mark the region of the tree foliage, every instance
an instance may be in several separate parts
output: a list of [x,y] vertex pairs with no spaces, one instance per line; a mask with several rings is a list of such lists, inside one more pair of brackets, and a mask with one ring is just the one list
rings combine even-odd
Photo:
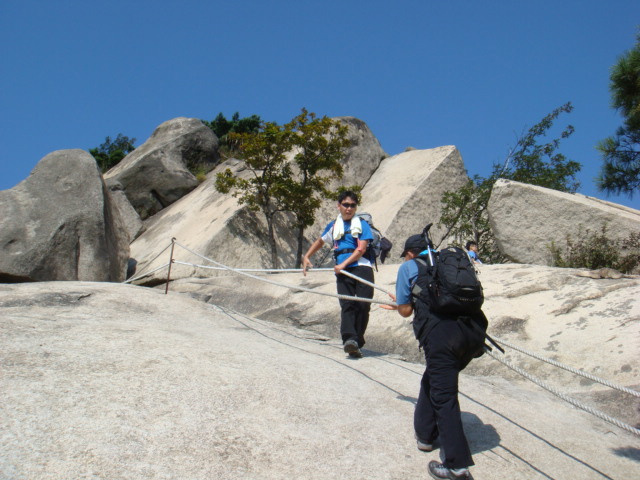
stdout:
[[330,197],[332,193],[327,190],[329,182],[334,178],[343,178],[343,168],[341,163],[345,150],[351,144],[347,138],[348,127],[325,116],[318,118],[313,112],[309,113],[305,108],[286,126],[295,132],[293,142],[296,152],[294,158],[296,168],[296,175],[292,177],[288,183],[284,200],[288,210],[294,215],[297,232],[296,269],[301,263],[304,235],[304,230],[315,223],[315,214],[322,203],[322,199]]
[[286,197],[287,185],[291,176],[291,167],[286,161],[286,153],[291,150],[293,135],[289,127],[279,125],[274,122],[268,122],[263,124],[257,133],[230,133],[231,139],[236,142],[250,173],[250,177],[246,178],[236,175],[229,169],[217,174],[215,183],[216,189],[222,193],[232,193],[234,197],[238,198],[238,203],[246,205],[251,211],[261,211],[264,215],[267,222],[269,243],[271,252],[271,261],[273,268],[278,268],[277,250],[274,227],[276,213],[286,210],[287,206],[282,200]]
[[98,147],[90,149],[89,152],[96,160],[102,172],[104,173],[117,164],[128,154],[135,150],[134,144],[136,140],[135,138],[130,138],[119,133],[113,142],[109,136],[105,137],[105,142]]
[[[250,173],[249,177],[233,174],[230,169],[216,175],[216,188],[223,193],[232,193],[240,203],[255,211],[262,211],[267,222],[272,266],[277,269],[278,263],[274,224],[277,215],[287,211],[293,214],[298,235],[297,264],[301,261],[304,230],[315,222],[315,213],[320,206],[322,197],[328,196],[327,187],[330,179],[342,177],[342,166],[340,162],[349,143],[347,139],[347,127],[326,117],[319,118],[303,108],[300,114],[283,126],[272,122],[264,123],[257,132],[229,133],[229,141],[234,142]],[[293,153],[292,160],[288,159],[288,153]]]
[[203,123],[213,130],[222,145],[232,149],[234,145],[230,144],[229,133],[235,134],[256,133],[260,130],[262,122],[261,118],[255,114],[248,117],[240,118],[239,112],[235,112],[230,120],[227,119],[221,111],[211,122],[203,120]]
[[562,154],[557,152],[561,140],[570,137],[574,132],[574,127],[570,124],[561,132],[560,137],[545,143],[538,143],[540,137],[544,137],[560,114],[569,113],[574,109],[569,101],[564,105],[555,109],[518,139],[499,174],[500,177],[566,192],[575,193],[580,185],[575,176],[581,170],[581,165],[577,162],[569,160]]
[[494,184],[500,177],[567,192],[575,192],[579,186],[575,176],[582,167],[579,163],[569,160],[562,154],[557,152],[561,140],[567,138],[575,131],[570,124],[562,131],[559,138],[546,142],[540,142],[541,137],[545,137],[555,121],[561,113],[571,113],[573,106],[568,103],[553,111],[519,137],[503,164],[494,164],[491,175],[484,177],[476,175],[459,190],[446,192],[441,197],[442,213],[438,224],[446,229],[439,244],[448,238],[452,244],[464,245],[466,241],[473,240],[478,244],[481,258],[490,263],[502,263],[507,259],[501,254],[489,224],[487,208]]
[[603,162],[600,174],[597,180],[597,185],[600,191],[617,194],[624,193],[631,198],[640,186],[640,33],[638,35],[635,47],[624,54],[613,67],[610,76],[610,89],[612,97],[612,107],[619,110],[625,118],[624,125],[618,128],[615,135],[602,140],[597,147],[601,154]]

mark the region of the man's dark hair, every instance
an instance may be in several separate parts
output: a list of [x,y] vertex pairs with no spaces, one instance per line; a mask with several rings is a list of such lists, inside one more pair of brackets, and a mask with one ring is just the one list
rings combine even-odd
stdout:
[[473,241],[468,241],[466,244],[465,249],[468,250],[469,250],[472,245],[477,247],[477,242]]
[[347,191],[342,191],[338,196],[338,203],[340,203],[347,198],[351,198],[357,204],[359,203],[359,199],[357,194],[356,193],[352,191],[346,190]]

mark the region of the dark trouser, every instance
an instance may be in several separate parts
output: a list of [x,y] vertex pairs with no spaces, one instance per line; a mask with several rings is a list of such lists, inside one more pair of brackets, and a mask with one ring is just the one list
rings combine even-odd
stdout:
[[[365,343],[364,336],[369,320],[370,303],[340,299],[339,301],[341,308],[341,335],[343,343],[349,340],[355,340],[361,348]],[[340,273],[337,277],[337,292],[341,295],[355,296],[365,298],[372,298],[374,288]],[[374,282],[373,268],[365,266],[358,266],[346,269],[346,271],[372,283]]]
[[420,391],[414,415],[414,427],[417,437],[426,443],[433,443],[438,436],[444,453],[444,466],[454,469],[468,467],[474,464],[463,429],[458,398],[458,374],[466,365],[469,360],[464,360],[464,355],[468,348],[468,339],[456,320],[441,321],[430,331],[424,346],[427,367],[422,378]]

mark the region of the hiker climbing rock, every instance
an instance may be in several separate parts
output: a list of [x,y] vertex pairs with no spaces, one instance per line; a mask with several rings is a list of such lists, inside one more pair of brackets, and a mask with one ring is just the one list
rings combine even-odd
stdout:
[[478,255],[478,246],[476,242],[471,240],[467,242],[465,248],[467,251],[474,264],[481,264],[483,263],[480,259]]
[[[307,269],[313,267],[310,257],[322,248],[325,242],[334,249],[335,268],[338,294],[372,299],[374,288],[339,272],[344,270],[369,282],[374,283],[374,275],[371,260],[365,255],[369,242],[373,240],[371,229],[367,221],[356,216],[356,212],[359,200],[356,193],[349,191],[344,191],[339,195],[337,206],[339,213],[336,219],[328,223],[321,236],[310,247],[303,258],[303,274],[306,275]],[[341,334],[344,350],[351,358],[358,358],[362,357],[361,349],[365,343],[364,336],[369,320],[370,303],[340,299],[341,313]]]
[[[480,309],[483,300],[482,289],[475,275],[469,258],[462,249],[451,247],[439,253],[434,250],[428,236],[429,224],[421,234],[411,236],[406,240],[402,256],[405,260],[398,270],[396,285],[395,306],[383,305],[385,309],[398,311],[401,316],[408,317],[414,314],[413,325],[415,335],[424,351],[427,365],[421,381],[420,391],[414,414],[414,427],[418,450],[431,451],[438,439],[443,451],[444,462],[429,462],[429,473],[435,479],[472,479],[468,468],[474,464],[462,425],[458,394],[458,375],[473,358],[482,354],[487,324],[486,318]],[[447,275],[450,267],[457,271],[455,276]]]

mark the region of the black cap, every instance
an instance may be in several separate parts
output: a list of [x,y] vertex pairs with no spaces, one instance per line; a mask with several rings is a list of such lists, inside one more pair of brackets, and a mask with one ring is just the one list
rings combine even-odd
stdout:
[[428,248],[427,242],[422,234],[417,234],[409,237],[405,242],[404,249],[400,257],[406,256],[407,252],[414,249],[425,250]]

